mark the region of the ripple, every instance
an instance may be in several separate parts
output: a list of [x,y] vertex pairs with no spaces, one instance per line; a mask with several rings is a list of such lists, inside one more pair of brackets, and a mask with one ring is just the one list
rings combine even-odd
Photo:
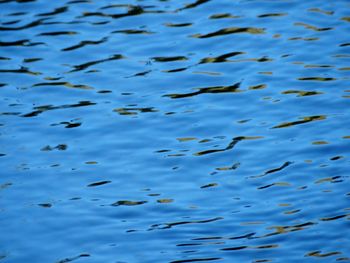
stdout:
[[89,187],[93,187],[100,186],[106,184],[111,183],[111,181],[101,181],[99,182],[91,183],[88,185],[86,186]]
[[70,73],[84,70],[90,67],[91,66],[102,63],[111,61],[116,60],[124,59],[125,57],[119,54],[115,54],[117,55],[112,55],[111,57],[104,59],[93,61],[88,62],[81,64],[73,66],[74,69],[69,72]]
[[199,64],[210,63],[220,63],[229,61],[226,59],[238,55],[245,54],[245,52],[229,52],[231,53],[224,54],[217,57],[210,57],[201,59],[201,62],[200,60]]
[[197,7],[210,1],[211,0],[198,0],[190,4],[188,4],[184,7],[178,10],[179,11],[186,9],[189,9]]
[[147,201],[135,201],[125,200],[121,200],[114,203],[110,205],[113,206],[134,206],[141,205],[147,203]]
[[323,120],[327,119],[325,115],[316,115],[314,116],[301,117],[302,120],[299,121],[289,122],[282,123],[276,126],[272,127],[273,128],[284,128],[289,127],[306,123],[311,122]]
[[235,27],[231,27],[229,28],[224,28],[217,31],[205,34],[197,34],[191,35],[191,37],[198,38],[208,38],[226,35],[231,34],[243,33],[254,34],[264,34],[265,32],[263,28],[243,27],[239,28]]
[[90,255],[88,254],[80,254],[80,255],[73,257],[67,258],[57,261],[57,263],[62,263],[71,262],[83,257],[90,257]]
[[32,86],[32,87],[49,86],[64,86],[70,88],[82,89],[89,90],[94,89],[91,87],[86,85],[78,84],[74,84],[67,82],[43,82],[41,83],[37,83]]
[[239,88],[241,83],[235,83],[235,84],[228,86],[217,86],[213,87],[199,88],[199,90],[195,92],[180,94],[168,94],[163,96],[169,97],[173,99],[176,99],[190,97],[202,94],[211,93],[221,93],[234,92],[238,92],[238,88]]
[[81,48],[88,45],[97,45],[105,42],[109,39],[106,37],[105,37],[100,40],[94,41],[90,40],[86,40],[82,41],[75,45],[62,49],[62,51],[69,51]]
[[166,229],[174,227],[174,226],[192,224],[198,224],[209,223],[214,222],[218,220],[222,220],[224,218],[218,217],[214,218],[205,220],[201,220],[183,221],[175,222],[160,224],[155,224],[151,226],[150,230],[159,229]]
[[263,137],[259,136],[252,137],[244,136],[240,136],[232,139],[232,140],[228,145],[228,146],[222,149],[214,149],[202,151],[196,153],[193,155],[200,156],[213,153],[222,152],[233,149],[236,145],[239,142],[245,140],[251,140],[260,139]]
[[191,259],[179,260],[172,261],[169,263],[178,263],[193,262],[205,262],[212,261],[221,260],[221,258],[193,258],[195,259]]
[[77,32],[73,31],[58,31],[54,32],[46,32],[38,34],[37,36],[52,36],[67,35],[74,35],[78,34]]
[[89,101],[81,101],[75,104],[69,104],[57,106],[48,105],[38,106],[34,107],[32,112],[21,115],[21,117],[33,117],[37,116],[42,113],[47,111],[59,109],[74,108],[79,107],[83,107],[88,106],[95,105],[97,104]]
[[153,57],[152,59],[157,62],[166,62],[177,61],[181,61],[188,60],[188,58],[184,56],[173,56],[169,57]]
[[25,25],[16,27],[0,27],[0,31],[14,31],[26,29],[38,26],[44,24],[43,22],[47,20],[47,18],[42,18],[44,19],[39,19],[31,22]]

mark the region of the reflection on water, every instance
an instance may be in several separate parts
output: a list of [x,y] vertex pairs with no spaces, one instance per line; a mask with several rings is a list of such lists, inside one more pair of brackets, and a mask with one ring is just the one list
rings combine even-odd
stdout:
[[345,0],[334,1],[202,0],[142,0],[110,1],[79,0],[63,1],[23,0],[1,0],[0,91],[1,95],[0,118],[0,214],[1,220],[0,261],[12,263],[35,262],[205,262],[325,262],[350,261],[349,232],[350,207],[349,174],[350,125],[349,104],[349,49],[350,3]]

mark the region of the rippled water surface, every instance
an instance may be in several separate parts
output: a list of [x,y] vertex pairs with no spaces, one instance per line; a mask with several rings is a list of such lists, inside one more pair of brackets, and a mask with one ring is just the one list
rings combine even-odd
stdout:
[[349,187],[350,113],[350,2],[346,0],[327,1],[273,0],[127,0],[123,1],[101,0],[46,1],[42,0],[0,0],[0,35],[0,263],[41,263],[92,262],[96,263],[149,262],[325,262],[350,261],[350,191]]

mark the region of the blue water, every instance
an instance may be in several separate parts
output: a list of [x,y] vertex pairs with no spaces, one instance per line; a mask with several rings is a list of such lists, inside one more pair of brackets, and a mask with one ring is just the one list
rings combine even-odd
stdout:
[[350,2],[346,0],[331,1],[205,0],[170,0],[126,1],[98,0],[47,1],[41,0],[1,0],[0,5],[0,239],[0,263],[58,263],[75,262],[112,263],[131,262],[327,262],[350,261],[350,190],[349,186],[350,114]]

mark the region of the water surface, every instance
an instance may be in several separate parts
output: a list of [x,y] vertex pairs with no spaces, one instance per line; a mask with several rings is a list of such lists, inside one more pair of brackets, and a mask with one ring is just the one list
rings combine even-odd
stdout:
[[31,262],[36,263],[94,262],[99,263],[144,262],[327,262],[350,261],[349,151],[350,147],[349,75],[350,65],[350,3],[345,0],[332,1],[262,0],[164,0],[132,1],[82,0],[60,1],[26,0],[1,0],[0,5],[0,100],[0,262],[13,263]]

